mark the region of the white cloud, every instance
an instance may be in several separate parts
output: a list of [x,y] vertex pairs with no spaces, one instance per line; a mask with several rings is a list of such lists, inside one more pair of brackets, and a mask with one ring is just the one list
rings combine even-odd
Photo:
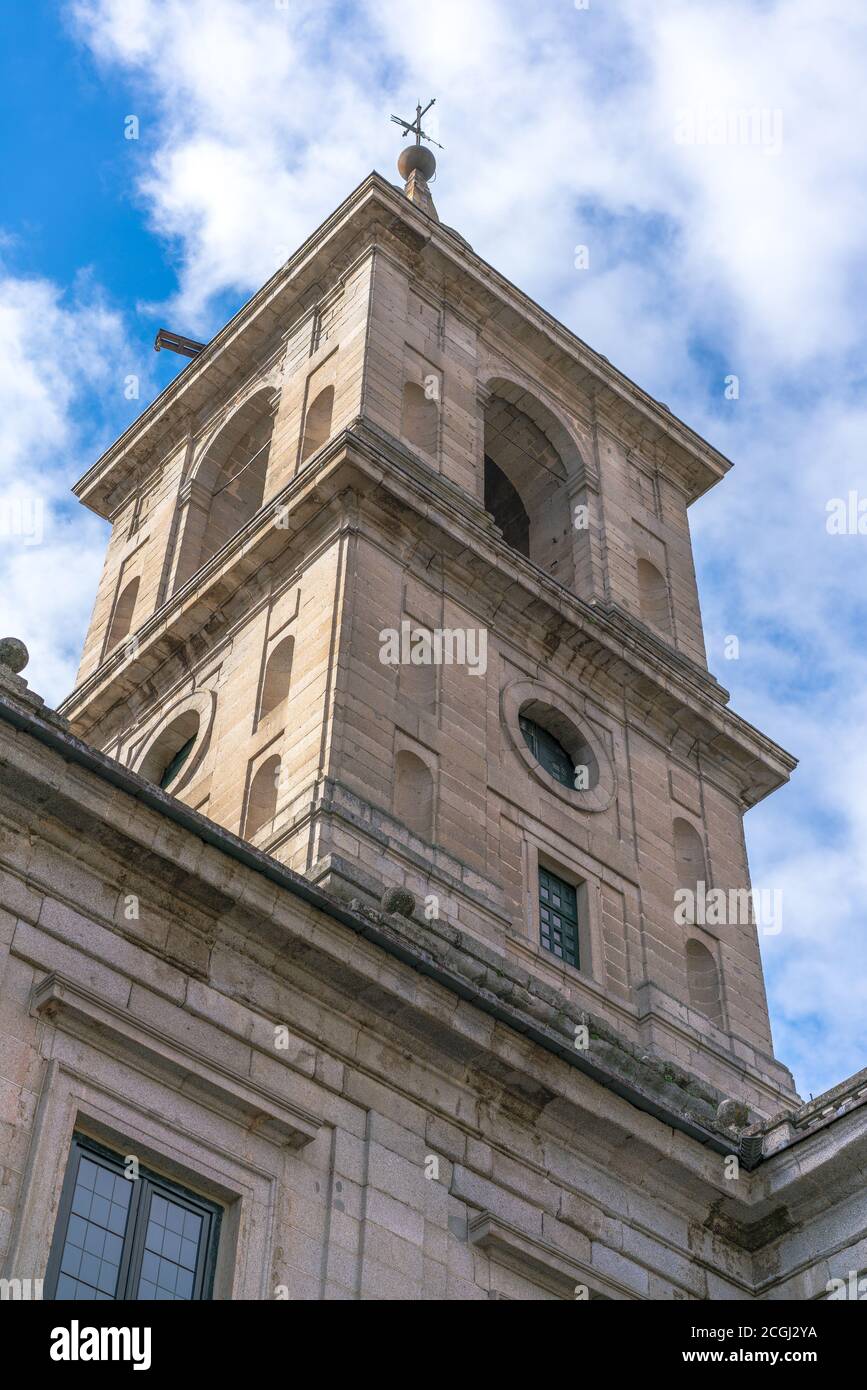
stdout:
[[100,418],[93,402],[119,394],[116,363],[124,361],[122,324],[85,282],[69,297],[45,280],[0,273],[0,623],[2,634],[21,637],[27,644],[32,659],[27,674],[37,692],[56,704],[71,688],[102,562],[106,527],[81,509],[71,510],[69,488],[99,450]]

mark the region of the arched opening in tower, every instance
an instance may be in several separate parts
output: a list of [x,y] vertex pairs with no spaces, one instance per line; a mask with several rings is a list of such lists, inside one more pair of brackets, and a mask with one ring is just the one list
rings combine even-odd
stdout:
[[484,508],[492,515],[506,542],[525,556],[530,559],[530,520],[518,490],[494,461],[486,454],[484,462]]
[[[493,394],[486,408],[484,422],[484,505],[502,531],[506,543],[567,586],[573,584],[574,570],[566,465],[557,448],[541,426],[512,400],[501,394]],[[533,407],[543,421],[547,420],[545,408],[535,401]],[[527,395],[523,392],[522,402],[526,403]],[[504,384],[503,391],[513,389]]]

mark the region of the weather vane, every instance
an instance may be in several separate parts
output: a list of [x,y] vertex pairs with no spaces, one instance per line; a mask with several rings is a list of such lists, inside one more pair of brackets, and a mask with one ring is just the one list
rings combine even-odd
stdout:
[[391,115],[391,121],[400,125],[405,135],[415,134],[415,145],[420,145],[423,139],[440,148],[444,147],[422,130],[421,119],[435,103],[435,97],[423,109],[420,102],[417,103],[415,120],[411,122],[395,115]]

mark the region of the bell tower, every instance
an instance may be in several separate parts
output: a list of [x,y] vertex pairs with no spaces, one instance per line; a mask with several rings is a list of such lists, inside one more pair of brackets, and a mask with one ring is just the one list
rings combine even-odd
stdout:
[[[730,462],[487,264],[459,234],[439,220],[429,186],[435,167],[418,113],[400,163],[403,189],[372,173],[189,364],[75,487],[79,499],[113,525],[76,687],[62,708],[78,735],[339,898],[378,904],[385,888],[409,890],[419,925],[433,917],[477,937],[643,1053],[654,1053],[769,1115],[795,1096],[789,1072],[774,1058],[741,820],[746,810],[788,778],[794,760],[728,709],[728,694],[707,670],[687,515],[689,504],[724,477]],[[712,891],[739,910],[709,915],[702,904]]]

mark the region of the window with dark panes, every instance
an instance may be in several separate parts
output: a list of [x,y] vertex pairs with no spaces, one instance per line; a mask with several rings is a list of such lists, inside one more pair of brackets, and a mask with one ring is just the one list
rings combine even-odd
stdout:
[[211,1299],[221,1208],[140,1165],[137,1179],[127,1176],[123,1158],[83,1135],[74,1135],[46,1277],[44,1297],[51,1300],[157,1300],[190,1301]]
[[539,872],[539,904],[541,945],[556,956],[577,968],[580,967],[578,928],[577,892],[575,887],[540,867]]
[[186,741],[182,746],[172,757],[164,769],[160,778],[159,784],[162,789],[167,789],[180,771],[187,759],[196,741],[196,735]]
[[529,718],[521,715],[519,723],[524,740],[532,754],[545,770],[561,784],[574,789],[576,773],[575,764],[568,752],[553,735]]

